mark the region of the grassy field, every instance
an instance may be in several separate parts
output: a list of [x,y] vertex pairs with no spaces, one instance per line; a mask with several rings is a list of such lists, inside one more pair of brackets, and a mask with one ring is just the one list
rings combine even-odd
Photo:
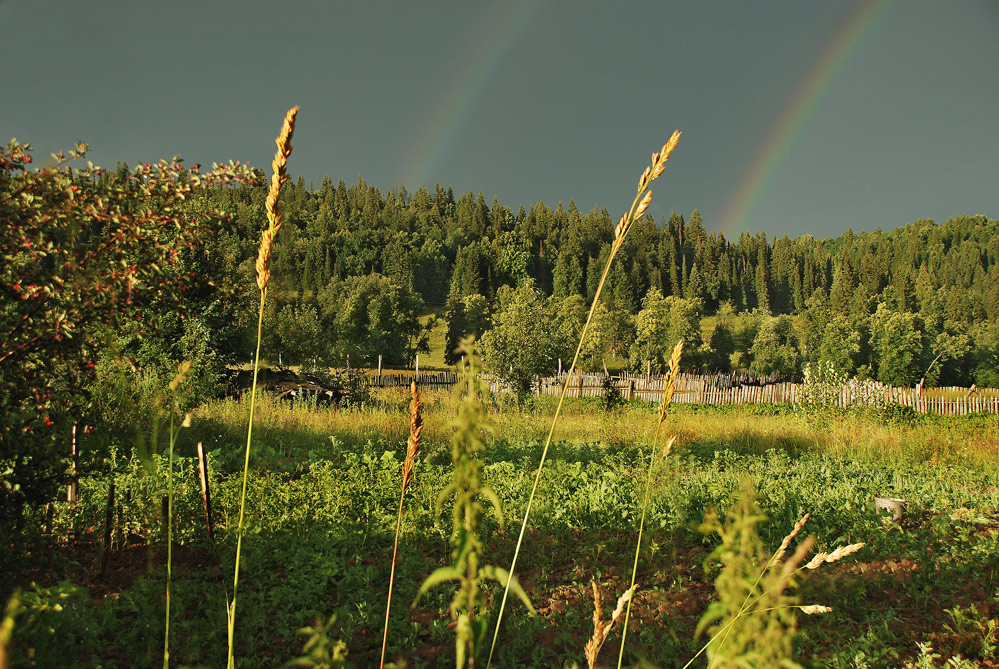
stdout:
[[[899,412],[895,415],[795,415],[788,407],[762,406],[735,408],[676,408],[665,425],[678,441],[656,477],[625,660],[680,668],[705,640],[694,641],[694,628],[713,596],[717,568],[704,562],[715,541],[697,530],[708,508],[729,508],[744,477],[750,476],[767,519],[758,530],[771,550],[806,511],[820,551],[862,540],[867,546],[850,559],[802,578],[801,601],[834,607],[826,616],[801,616],[798,653],[818,667],[895,667],[917,654],[917,643],[930,643],[937,653],[973,658],[977,666],[996,666],[999,599],[999,422],[995,417],[944,419]],[[329,635],[344,642],[356,667],[378,664],[401,463],[409,427],[402,389],[384,392],[363,407],[339,411],[261,399],[250,475],[237,644],[241,667],[272,667],[300,655],[306,638],[296,631],[336,614]],[[633,405],[606,413],[595,400],[570,401],[544,472],[518,572],[538,614],[515,605],[504,620],[498,666],[566,666],[583,661],[583,646],[592,632],[592,579],[611,603],[627,588],[639,510],[638,498],[655,420],[653,407]],[[150,666],[161,663],[164,538],[158,503],[165,491],[162,461],[149,472],[135,460],[119,459],[116,480],[122,519],[105,575],[99,576],[108,480],[83,478],[78,508],[59,504],[51,535],[41,536],[18,580],[27,609],[15,618],[11,657],[33,657],[36,666]],[[181,481],[175,500],[171,654],[176,665],[224,665],[227,578],[231,575],[246,403],[220,401],[201,407],[179,443]],[[449,518],[436,515],[437,497],[451,478],[450,441],[455,408],[450,396],[429,394],[425,399],[424,447],[406,503],[388,645],[389,657],[412,667],[454,666],[454,636],[446,609],[451,589],[437,587],[410,609],[418,586],[432,570],[449,562]],[[488,563],[507,563],[554,404],[541,398],[529,407],[495,403],[489,413],[497,429],[486,453],[484,477],[502,501],[507,523],[487,512],[481,529]],[[217,546],[206,537],[193,455],[198,440],[211,451]],[[908,499],[902,524],[884,524],[874,510],[875,495]],[[601,660],[611,663],[620,636],[608,639]]]

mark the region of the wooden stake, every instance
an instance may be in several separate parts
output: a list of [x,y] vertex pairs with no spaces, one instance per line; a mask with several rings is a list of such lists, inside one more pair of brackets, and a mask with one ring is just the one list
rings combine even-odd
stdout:
[[106,511],[106,520],[104,536],[104,549],[100,574],[100,578],[104,577],[107,568],[111,546],[112,534],[114,526],[115,496],[115,484],[113,476],[109,484]]
[[78,426],[74,423],[72,427],[71,453],[72,467],[72,479],[69,485],[67,493],[67,501],[74,504],[76,503],[78,498],[77,479],[78,464],[79,460],[77,448],[77,442],[76,435]]
[[206,521],[206,525],[210,540],[214,543],[211,504],[210,487],[209,483],[207,455],[204,450],[202,442],[198,442],[197,446],[199,478]]

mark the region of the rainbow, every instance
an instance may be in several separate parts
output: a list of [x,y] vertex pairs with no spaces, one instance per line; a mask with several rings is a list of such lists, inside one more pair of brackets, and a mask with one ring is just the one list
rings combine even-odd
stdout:
[[494,11],[483,24],[489,28],[473,42],[479,45],[471,54],[460,53],[461,65],[421,131],[416,135],[417,139],[405,154],[400,173],[400,183],[414,189],[431,181],[438,181],[436,174],[442,157],[452,144],[457,133],[476,100],[483,92],[484,86],[509,50],[516,42],[542,3],[531,0],[518,0],[514,2],[496,3]]
[[818,103],[848,60],[863,37],[869,33],[891,0],[868,0],[857,8],[831,39],[799,86],[741,178],[736,189],[729,199],[721,219],[721,232],[730,238],[743,230],[747,220],[754,212],[768,190],[781,163],[780,158],[786,154],[798,138],[802,129],[818,107]]

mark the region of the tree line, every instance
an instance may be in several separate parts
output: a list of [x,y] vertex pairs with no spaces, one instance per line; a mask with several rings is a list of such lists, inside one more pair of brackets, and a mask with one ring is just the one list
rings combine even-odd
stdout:
[[[809,235],[793,238],[741,233],[734,242],[708,230],[696,209],[687,217],[677,212],[658,222],[650,214],[637,221],[608,278],[585,361],[598,369],[605,354],[621,357],[635,370],[662,369],[673,342],[682,336],[687,344],[687,364],[701,370],[799,373],[804,362],[832,361],[839,370],[899,385],[914,385],[930,367],[928,383],[999,385],[999,223],[982,215],[953,217],[942,225],[923,219],[888,232],[848,232],[822,241]],[[569,333],[548,342],[534,327],[535,342],[495,332],[493,338],[550,351],[530,372],[545,373],[558,358],[571,358],[571,341],[593,296],[613,238],[613,222],[606,208],[580,212],[572,201],[552,207],[542,202],[514,210],[479,193],[456,196],[450,188],[381,191],[360,179],[352,185],[326,178],[317,188],[300,177],[282,194],[287,219],[275,252],[274,274],[281,290],[273,308],[276,321],[270,348],[296,364],[308,362],[373,364],[379,353],[391,364],[406,364],[427,345],[427,331],[418,318],[432,306],[447,322],[449,352],[466,333],[483,335],[509,321],[513,330],[525,323],[505,313],[533,300],[549,326]],[[232,266],[242,262],[245,275],[263,209],[263,185],[216,186],[206,197],[215,208],[233,212],[235,226],[226,244]],[[510,368],[510,356],[493,347],[492,357]]]

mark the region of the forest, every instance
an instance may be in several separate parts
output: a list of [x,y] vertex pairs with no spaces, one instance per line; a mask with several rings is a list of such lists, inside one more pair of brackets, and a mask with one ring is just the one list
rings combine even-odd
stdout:
[[[728,241],[695,211],[658,221],[648,214],[637,220],[610,275],[593,326],[586,365],[599,370],[603,356],[612,355],[635,371],[662,371],[673,344],[682,337],[688,345],[685,363],[692,370],[800,375],[803,363],[833,362],[839,371],[900,386],[915,386],[936,358],[926,384],[999,386],[999,223],[984,216],[955,216],[942,224],[920,220],[890,230],[845,234],[820,241],[811,236],[771,238],[763,231]],[[536,333],[553,353],[531,367],[529,374],[552,374],[558,358],[569,359],[613,241],[613,223],[606,209],[579,212],[573,202],[553,208],[541,202],[513,209],[478,193],[455,196],[449,187],[381,192],[360,179],[353,186],[327,178],[316,188],[300,177],[281,192],[287,218],[275,251],[273,274],[279,289],[268,308],[275,324],[267,349],[288,364],[309,364],[373,366],[380,353],[388,364],[412,365],[414,354],[427,350],[427,323],[419,318],[430,311],[446,321],[448,355],[463,336],[517,321],[510,310],[554,324],[551,332]],[[206,206],[230,213],[231,222],[211,236],[213,282],[246,285],[267,187],[261,182],[212,188],[201,195]],[[228,360],[245,359],[248,336],[233,329],[217,352]],[[236,315],[229,325],[252,322],[252,296],[225,305]],[[103,178],[129,180],[127,165]]]

